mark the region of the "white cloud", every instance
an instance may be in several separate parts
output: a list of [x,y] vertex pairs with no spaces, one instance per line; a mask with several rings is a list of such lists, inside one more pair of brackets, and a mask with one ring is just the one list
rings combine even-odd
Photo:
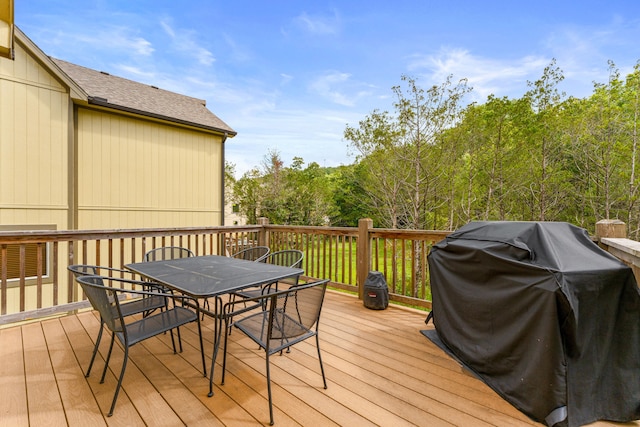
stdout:
[[[155,50],[151,42],[144,38],[135,35],[136,31],[130,28],[118,26],[116,27],[108,27],[96,32],[82,31],[75,33],[59,34],[59,38],[65,40],[73,40],[77,43],[85,44],[87,49],[94,52],[107,51],[117,51],[123,54],[130,54],[133,52],[134,56],[151,56]],[[74,48],[78,49],[77,44]]]
[[286,85],[293,80],[294,77],[290,75],[285,73],[281,73],[280,76],[281,76],[281,80],[280,84],[282,85]]
[[332,72],[322,76],[312,82],[310,86],[311,90],[322,97],[340,105],[349,106],[354,105],[354,100],[349,97],[336,88],[336,86],[341,86],[348,81],[351,75],[347,73]]
[[171,48],[176,51],[178,51],[185,56],[190,56],[196,59],[198,63],[205,66],[209,66],[215,62],[215,57],[209,50],[199,44],[197,40],[196,41],[197,35],[194,31],[182,29],[175,30],[170,24],[167,19],[160,21],[160,25],[171,40]]
[[[551,34],[544,42],[546,47],[558,60],[558,64],[563,71],[566,79],[580,84],[584,91],[593,89],[593,82],[606,83],[608,79],[608,61],[612,60],[617,66],[623,66],[620,70],[622,78],[631,72],[634,64],[628,63],[629,53],[637,50],[637,41],[640,37],[640,21],[627,20],[615,15],[610,22],[598,27],[593,27],[573,25],[559,28]],[[627,64],[620,64],[621,60]],[[580,96],[588,94],[584,93]]]
[[[339,72],[331,71],[317,78],[309,84],[310,91],[333,103],[343,106],[352,107],[356,105],[358,100],[371,95],[370,86],[363,83],[353,81],[350,73]],[[362,89],[364,86],[366,89]]]
[[249,50],[237,43],[235,38],[227,33],[223,33],[222,36],[224,40],[230,51],[229,57],[233,59],[234,61],[244,63],[252,59],[252,55]]
[[278,150],[282,159],[288,166],[294,157],[301,157],[307,162],[316,162],[322,166],[336,166],[348,164],[351,160],[347,152],[347,143],[342,140],[345,125],[361,119],[361,113],[319,109],[310,108],[264,110],[245,120],[238,121],[237,126],[238,136],[228,141],[225,147],[227,160],[236,165],[237,176],[258,165],[269,150]]
[[515,60],[507,59],[486,58],[479,56],[475,56],[465,49],[447,49],[443,48],[437,54],[429,55],[414,55],[409,61],[408,70],[412,72],[418,72],[428,77],[431,84],[439,84],[445,81],[450,74],[456,79],[467,78],[469,86],[473,87],[473,96],[484,100],[490,94],[501,96],[510,95],[512,91],[519,90],[523,93],[527,88],[526,80],[534,80],[541,75],[543,69],[550,63],[551,58],[536,56],[526,56]]
[[339,34],[341,25],[338,14],[334,11],[334,14],[330,16],[311,16],[304,12],[294,19],[294,23],[299,27],[312,34],[325,35],[330,35]]
[[126,64],[120,64],[115,67],[122,71],[127,78],[140,81],[142,78],[146,81],[152,81],[156,76],[156,74],[147,70],[143,70],[143,69]]

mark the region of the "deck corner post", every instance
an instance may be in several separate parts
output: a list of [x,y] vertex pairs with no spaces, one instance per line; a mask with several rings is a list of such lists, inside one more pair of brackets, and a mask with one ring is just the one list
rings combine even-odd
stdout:
[[626,224],[623,221],[615,219],[605,219],[597,222],[595,230],[597,242],[600,243],[602,238],[626,238],[627,236]]
[[356,274],[358,289],[358,295],[361,300],[364,298],[364,284],[371,266],[371,240],[369,234],[370,231],[373,227],[373,220],[369,218],[359,219],[358,226],[357,255]]
[[260,217],[258,218],[257,219],[257,224],[262,227],[261,228],[258,234],[258,245],[262,246],[266,246],[269,247],[269,235],[266,228],[269,224],[269,219],[265,217]]

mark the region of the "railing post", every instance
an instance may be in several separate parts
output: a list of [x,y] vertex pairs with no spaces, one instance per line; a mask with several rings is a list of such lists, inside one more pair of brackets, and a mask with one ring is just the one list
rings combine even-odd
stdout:
[[369,231],[373,226],[373,221],[369,218],[364,218],[359,220],[358,227],[357,255],[356,272],[359,299],[363,300],[364,294],[364,284],[371,266],[371,253]]
[[612,220],[608,219],[606,220],[601,220],[596,223],[596,237],[598,242],[600,242],[602,238],[627,238],[626,225],[623,221],[617,220]]
[[[627,239],[626,226],[624,222],[617,220],[601,220],[596,223],[596,234],[597,242],[601,248],[607,251],[630,267],[631,267],[639,287],[640,285],[640,242]],[[610,239],[605,242],[602,239]]]
[[258,218],[257,219],[257,225],[261,226],[261,228],[259,232],[258,233],[258,245],[261,246],[265,246],[269,247],[269,236],[266,230],[265,226],[269,225],[269,219],[265,217],[260,217]]

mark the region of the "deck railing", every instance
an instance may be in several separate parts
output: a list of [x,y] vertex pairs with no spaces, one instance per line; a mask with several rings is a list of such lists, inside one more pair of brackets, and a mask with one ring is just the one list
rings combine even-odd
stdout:
[[371,220],[361,220],[358,228],[336,227],[313,227],[265,225],[267,244],[273,250],[277,250],[293,248],[302,250],[305,255],[303,267],[308,277],[329,278],[333,286],[345,290],[357,291],[362,298],[363,287],[358,284],[365,282],[368,272],[373,270],[382,272],[387,280],[391,300],[421,307],[431,308],[431,296],[426,258],[432,245],[446,237],[450,233],[444,231],[382,229],[373,228]]
[[[274,251],[286,249],[300,249],[305,255],[303,266],[307,278],[329,278],[333,287],[358,293],[362,299],[366,277],[370,270],[381,271],[387,280],[391,300],[418,307],[431,308],[431,300],[427,256],[432,246],[450,233],[445,231],[383,229],[373,227],[371,220],[365,219],[356,227],[313,227],[272,225],[263,219],[258,225],[218,227],[111,230],[42,231],[16,231],[0,232],[0,325],[40,317],[72,311],[89,306],[66,266],[73,264],[89,264],[120,268],[127,263],[141,261],[146,251],[163,246],[180,246],[189,248],[197,255],[228,255],[250,246],[267,245]],[[597,225],[597,239],[602,246],[633,267],[637,274],[640,267],[640,243],[621,238],[625,224],[602,222]]]
[[142,260],[146,251],[163,246],[180,246],[190,248],[196,255],[227,254],[239,250],[249,245],[255,245],[264,233],[263,226],[235,226],[229,227],[175,228],[112,230],[34,231],[0,232],[0,325],[69,311],[88,306],[72,276],[66,269],[69,264],[87,264],[121,268],[125,264]]
[[448,232],[440,231],[374,229],[370,220],[361,220],[359,227],[297,227],[272,225],[262,219],[260,224],[247,226],[113,230],[37,231],[0,232],[0,325],[45,316],[68,312],[89,306],[66,267],[72,264],[89,264],[120,268],[125,264],[142,260],[146,251],[163,246],[181,246],[189,248],[197,255],[227,255],[249,246],[266,245],[273,251],[285,249],[300,249],[305,255],[303,267],[306,277],[329,278],[333,287],[362,294],[362,286],[370,269],[383,272],[388,282],[391,300],[427,308],[431,307],[426,256],[432,244],[447,236]]

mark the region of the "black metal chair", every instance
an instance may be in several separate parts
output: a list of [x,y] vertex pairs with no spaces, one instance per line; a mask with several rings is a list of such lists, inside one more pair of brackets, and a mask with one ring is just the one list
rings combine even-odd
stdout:
[[262,262],[266,259],[270,252],[270,248],[265,246],[255,246],[240,251],[230,255],[233,258],[241,259],[258,262]]
[[190,257],[194,256],[194,253],[190,250],[186,248],[177,246],[166,246],[153,249],[145,253],[143,258],[143,262],[149,262],[163,260],[169,260]]
[[[143,262],[150,262],[186,258],[196,256],[190,249],[178,246],[163,246],[165,247],[160,247],[147,251],[143,257]],[[179,327],[177,331],[180,348],[181,353],[182,351],[182,344]],[[162,287],[163,291],[167,293],[171,293],[173,292],[165,287]],[[208,301],[205,301],[205,304],[208,308]]]
[[[157,293],[162,292],[162,288],[145,282],[142,287],[143,290],[150,292],[150,294],[139,297],[121,304],[121,312],[124,317],[142,313],[146,315],[157,309],[165,309],[168,301]],[[108,276],[113,277],[117,275],[121,278],[128,278],[132,280],[136,277],[132,272],[115,268],[100,266],[80,264],[68,266],[68,270],[72,272],[75,278],[80,276],[97,275]],[[104,321],[101,317],[101,323],[99,332],[94,347],[90,363],[84,377],[89,377],[101,340],[103,331]],[[176,349],[173,334],[171,335],[174,353]]]
[[[315,337],[319,363],[325,390],[327,385],[321,357],[318,334],[318,326],[328,279],[296,286],[283,290],[260,295],[254,298],[250,298],[247,302],[254,302],[266,308],[251,314],[228,325],[232,317],[230,313],[235,313],[234,305],[246,302],[241,300],[224,304],[224,316],[226,328],[233,326],[239,329],[265,350],[266,358],[266,371],[269,402],[270,424],[274,425],[270,370],[270,356],[294,345],[311,337]],[[228,334],[225,334],[224,351],[221,384],[224,384],[228,342]],[[212,394],[213,376],[210,376],[210,397]],[[216,361],[212,358],[212,364]]]
[[[302,251],[293,249],[269,253],[263,261],[265,263],[283,266],[295,268],[300,268],[304,259],[304,255]],[[259,287],[252,287],[232,294],[232,301],[237,297],[247,299],[256,297],[264,293],[272,291],[273,289],[278,290],[279,283],[283,283],[288,286],[292,286],[298,283],[299,278],[296,275],[296,277],[272,283]]]
[[102,320],[101,329],[105,326],[112,332],[110,345],[100,383],[103,384],[116,336],[123,347],[124,351],[124,359],[108,417],[112,415],[115,407],[127,364],[129,348],[142,341],[191,322],[198,320],[195,312],[187,308],[173,304],[173,307],[126,324],[123,308],[126,304],[120,302],[120,294],[131,294],[151,297],[156,296],[173,299],[184,299],[188,297],[164,293],[160,293],[127,289],[137,285],[148,285],[147,282],[134,281],[125,279],[99,276],[82,276],[75,277],[90,302],[93,308],[99,312]]
[[[247,304],[248,300],[273,291],[278,289],[279,282],[274,282],[258,287],[252,287],[230,294],[230,302],[235,302],[239,297],[245,303],[243,308],[237,309],[235,313],[226,314],[231,317],[232,322],[233,316],[239,314],[252,310],[261,306],[264,301],[260,301],[261,304],[256,303],[252,304]],[[283,250],[267,254],[261,262],[295,268],[300,268],[304,256],[303,252],[296,250]],[[298,284],[298,277],[282,280],[288,287]],[[230,328],[227,333],[232,333]]]

